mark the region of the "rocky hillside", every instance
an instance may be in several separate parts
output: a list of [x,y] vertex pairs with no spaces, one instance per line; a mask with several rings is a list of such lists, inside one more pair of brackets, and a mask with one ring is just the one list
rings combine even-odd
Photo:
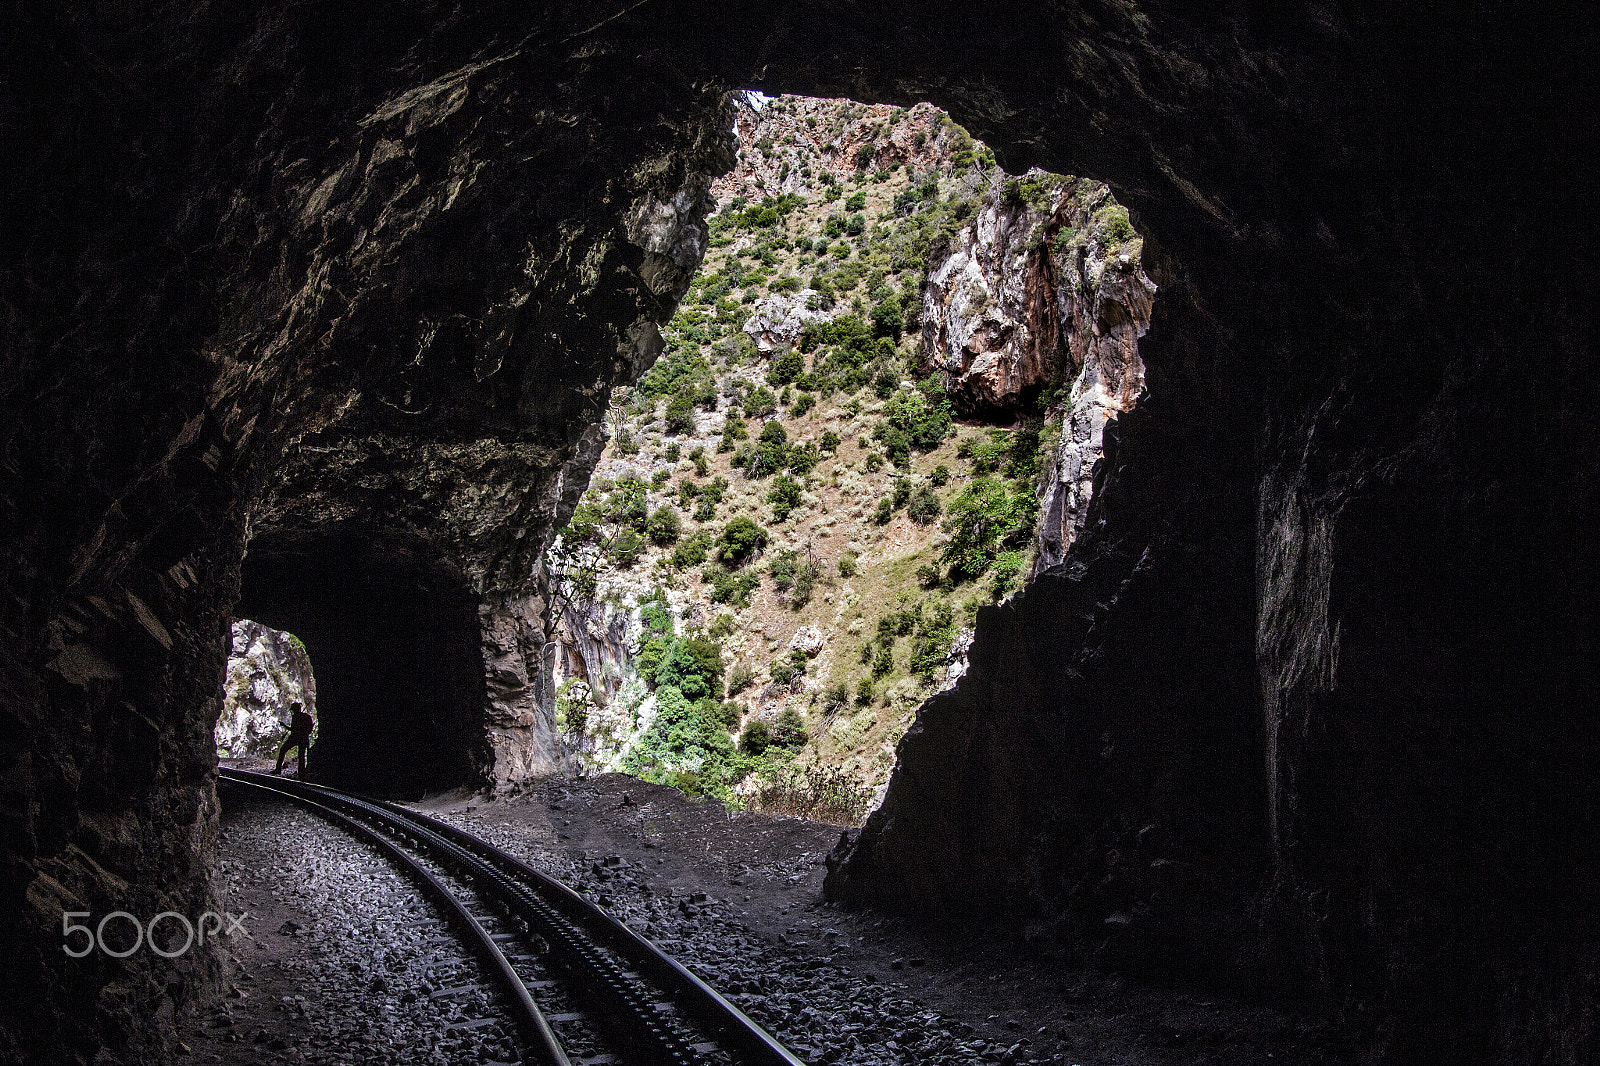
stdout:
[[1007,176],[987,149],[940,111],[783,96],[745,101],[738,111],[739,166],[712,188],[717,201],[708,256],[667,332],[667,351],[633,391],[613,399],[609,444],[548,568],[553,691],[559,723],[582,763],[722,795],[759,790],[793,762],[824,767],[859,806],[887,780],[897,745],[923,700],[960,676],[976,609],[1014,591],[1040,562],[1056,562],[1082,522],[1105,421],[1132,406],[1144,384],[1136,343],[1147,325],[1154,287],[1138,267],[1142,243],[1103,184],[1041,173]]
[[228,660],[223,706],[215,730],[218,753],[223,756],[253,755],[272,759],[287,733],[291,718],[291,704],[297,700],[315,717],[315,684],[311,663],[303,643],[296,636],[244,618],[231,623],[232,649]]

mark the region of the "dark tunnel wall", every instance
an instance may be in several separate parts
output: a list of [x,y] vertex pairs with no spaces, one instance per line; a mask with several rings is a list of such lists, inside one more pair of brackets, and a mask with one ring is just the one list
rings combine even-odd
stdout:
[[307,771],[316,780],[372,794],[400,798],[481,781],[486,761],[483,716],[486,698],[476,598],[461,572],[421,549],[349,531],[288,544],[252,544],[244,563],[239,613],[301,636],[316,668],[319,728]]

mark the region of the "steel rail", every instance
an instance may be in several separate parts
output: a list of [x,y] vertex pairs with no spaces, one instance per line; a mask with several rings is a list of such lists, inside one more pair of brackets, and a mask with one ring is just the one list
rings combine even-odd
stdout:
[[739,1046],[749,1062],[761,1066],[806,1066],[762,1027],[686,967],[637,932],[565,884],[466,831],[424,813],[385,801],[384,808],[427,826],[531,884],[574,921],[597,928],[609,946],[681,997],[682,1004],[705,1026]]
[[[726,1052],[737,1052],[736,1061],[754,1066],[806,1066],[745,1013],[659,947],[568,886],[488,842],[442,820],[392,802],[371,800],[330,787],[225,769],[220,772],[229,780],[266,779],[283,790],[301,791],[385,821],[435,850],[454,854],[468,865],[488,866],[472,876],[578,959],[578,969],[586,971],[590,982],[616,1008],[640,1015],[644,1030],[635,1035],[657,1046],[667,1063],[691,1061],[696,1058],[682,1042],[661,1031],[666,1020],[654,1017],[635,991],[627,989],[615,967],[581,942],[586,938],[600,942],[667,991],[676,1005],[716,1038]],[[569,922],[581,934],[575,938],[564,927]]]
[[252,778],[259,776],[223,769],[218,772],[222,780],[282,797],[303,806],[369,844],[422,884],[458,924],[472,947],[484,958],[500,980],[515,1006],[516,1019],[538,1061],[546,1066],[572,1066],[548,1022],[525,985],[491,935],[447,886],[409,854],[366,824],[295,790]]

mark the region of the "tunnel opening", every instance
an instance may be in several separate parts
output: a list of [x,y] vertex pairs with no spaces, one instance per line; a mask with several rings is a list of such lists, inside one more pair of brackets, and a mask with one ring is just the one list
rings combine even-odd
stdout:
[[251,542],[243,568],[238,614],[298,635],[316,666],[318,734],[309,752],[308,775],[315,780],[378,796],[405,798],[481,783],[487,759],[483,730],[485,685],[476,597],[464,574],[433,551],[401,538],[348,529],[314,536],[261,536]]
[[613,392],[607,443],[587,492],[546,561],[553,620],[551,671],[557,721],[580,763],[771,811],[857,826],[883,798],[901,740],[924,702],[960,678],[981,608],[1007,599],[1064,557],[1086,521],[1108,426],[1137,406],[1145,390],[1138,341],[1149,325],[1156,285],[1142,271],[1143,239],[1104,183],[1040,170],[1007,173],[991,149],[940,108],[750,91],[734,93],[738,164],[712,183],[708,249],[670,323],[664,353],[635,386]]
[[297,707],[315,719],[317,713],[315,671],[303,641],[296,635],[247,618],[238,618],[230,626],[231,643],[223,689],[223,704],[214,731],[218,757],[231,760],[274,761],[282,752]]

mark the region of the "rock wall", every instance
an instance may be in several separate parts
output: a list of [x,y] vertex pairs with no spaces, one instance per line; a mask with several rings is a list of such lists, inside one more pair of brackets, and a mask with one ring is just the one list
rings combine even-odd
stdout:
[[[385,644],[376,614],[330,610],[321,634],[302,633],[318,665],[327,771],[344,722],[351,767],[408,773],[416,762],[402,744],[379,760],[358,709],[416,654],[410,642],[448,627],[448,661],[471,663],[476,737],[463,733],[438,760],[494,777],[492,736],[527,726],[486,725],[485,646],[476,608],[522,594],[545,541],[586,480],[610,386],[634,378],[659,351],[659,330],[699,260],[709,177],[732,163],[731,116],[722,87],[567,34],[583,25],[443,14],[426,4],[400,5],[380,20],[297,6],[226,11],[192,3],[135,9],[87,5],[16,13],[5,46],[7,111],[28,157],[9,183],[5,238],[0,487],[5,641],[0,641],[0,771],[7,825],[0,864],[1,1060],[88,1061],[102,1045],[115,1057],[164,1059],[172,1014],[208,987],[211,956],[67,959],[60,950],[61,911],[198,914],[214,906],[208,874],[216,818],[214,730],[243,559],[337,558],[348,544],[364,544],[351,576],[400,589],[417,568],[448,576],[449,620],[409,614],[407,639]],[[317,590],[301,582],[298,610],[318,614]]]
[[274,758],[292,720],[291,704],[297,701],[315,718],[315,683],[311,664],[303,644],[291,634],[245,619],[233,621],[222,708],[214,732],[219,756],[251,755],[263,758]]
[[1047,417],[1055,431],[1040,486],[1040,511],[1033,573],[1060,563],[1087,519],[1108,423],[1132,409],[1144,392],[1144,369],[1137,343],[1148,329],[1156,287],[1141,267],[1143,243],[1106,187],[1098,182],[1033,173],[995,183],[982,198],[972,220],[960,228],[940,255],[930,259],[921,320],[925,355],[931,367],[942,371],[951,400],[965,414],[1011,419],[1046,393]]

